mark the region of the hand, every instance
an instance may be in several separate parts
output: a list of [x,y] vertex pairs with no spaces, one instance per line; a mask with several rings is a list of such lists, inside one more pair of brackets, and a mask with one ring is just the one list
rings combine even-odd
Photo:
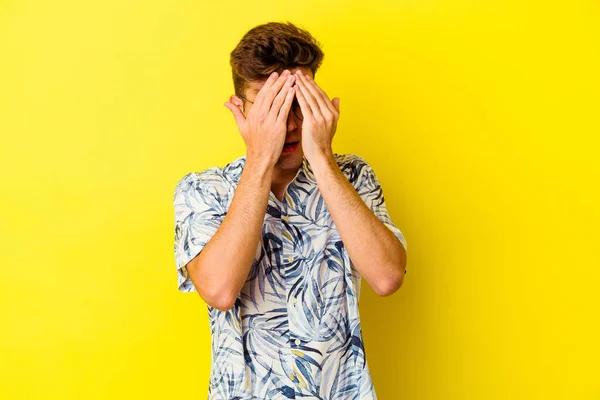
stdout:
[[340,99],[336,97],[331,102],[327,95],[316,83],[309,75],[305,75],[300,71],[296,71],[296,85],[294,85],[303,116],[302,127],[302,148],[305,156],[309,162],[317,157],[324,155],[328,156],[332,155],[332,141],[335,134],[340,113],[339,108]]
[[269,77],[258,93],[251,108],[245,117],[240,107],[226,101],[224,105],[232,111],[237,125],[246,145],[248,159],[267,160],[270,166],[274,166],[280,157],[283,149],[287,131],[287,119],[294,97],[294,91],[292,84],[297,78],[286,69],[278,78],[276,71]]

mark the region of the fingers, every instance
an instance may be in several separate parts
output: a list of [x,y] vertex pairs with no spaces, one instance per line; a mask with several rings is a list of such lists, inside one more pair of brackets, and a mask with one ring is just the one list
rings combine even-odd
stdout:
[[[300,76],[296,79],[300,81],[300,85],[304,90],[305,96],[311,105],[315,103],[318,104],[320,114],[327,118],[330,114],[333,116],[337,116],[338,112],[336,107],[332,103],[329,99],[327,95],[314,81],[310,76],[299,73]],[[314,103],[310,103],[311,96],[314,100]]]
[[325,92],[310,76],[311,75],[303,75],[305,79],[304,80],[308,87],[310,88],[310,87],[314,88],[317,93],[321,95],[320,96],[323,101],[323,102],[333,114],[336,114],[337,110],[335,106],[336,105],[333,105],[328,96]]
[[289,90],[292,86],[296,78],[290,74],[288,78],[283,86],[276,96],[270,109],[270,115],[274,120],[278,118],[278,116],[281,107],[287,99],[287,97]]
[[313,118],[313,114],[310,106],[304,96],[298,84],[297,83],[294,87],[296,95],[298,99],[298,103],[300,104],[302,113],[305,119],[306,118],[311,119]]
[[235,105],[229,102],[227,102],[223,104],[229,109],[230,109],[235,119],[238,128],[241,128],[245,122],[245,117],[241,110]]
[[257,94],[253,104],[256,106],[260,106],[263,100],[264,95],[266,92],[273,84],[275,82],[280,78],[277,72],[275,70],[269,77]]
[[[289,87],[287,90],[285,100],[282,106],[279,111],[277,118],[277,124],[285,124],[288,117],[289,112],[293,103],[294,95],[295,91],[294,87]],[[283,89],[282,91],[281,93],[283,93]]]
[[[313,117],[317,117],[322,118],[323,116],[320,110],[320,107],[316,100],[303,81],[301,77],[298,77],[297,81],[297,85],[298,89],[297,92],[301,93],[302,97],[307,108],[310,109],[310,113]],[[304,108],[303,110],[302,110],[304,115]],[[300,97],[299,100],[300,103]]]
[[287,81],[288,77],[291,75],[289,70],[284,70],[284,72],[276,79],[270,82],[269,81],[271,78],[266,82],[260,90],[255,101],[255,107],[257,102],[259,103],[258,106],[259,109],[265,109],[268,111],[272,106],[273,101],[276,96]]

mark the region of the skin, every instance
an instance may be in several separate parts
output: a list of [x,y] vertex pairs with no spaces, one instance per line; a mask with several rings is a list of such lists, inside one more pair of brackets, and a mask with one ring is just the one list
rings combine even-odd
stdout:
[[318,186],[350,258],[361,276],[374,290],[379,296],[388,296],[397,291],[402,285],[407,258],[405,248],[392,231],[385,226],[371,211],[339,168],[333,154],[331,143],[335,133],[339,116],[339,98],[334,98],[332,102],[327,95],[309,75],[298,73],[296,94],[303,113],[303,146],[314,173]]
[[[333,155],[332,144],[340,114],[340,99],[336,97],[332,101],[322,88],[314,81],[312,72],[308,69],[296,68],[290,70],[295,77],[295,94],[302,111],[303,120],[298,127],[294,118],[288,121],[288,133],[294,134],[298,130],[301,135],[301,145],[304,154],[311,165],[319,188],[352,262],[361,275],[377,294],[384,296],[392,294],[402,286],[407,259],[406,250],[394,234],[373,214],[341,171]],[[286,176],[285,182],[290,182],[301,162],[301,153],[300,160],[293,160],[280,159],[281,165],[286,166],[285,162],[289,161],[292,166],[291,178],[285,174],[285,167],[279,176]]]
[[273,181],[282,178],[274,176],[275,166],[279,161],[286,136],[288,116],[294,96],[291,88],[293,79],[283,75],[270,77],[257,95],[254,106],[244,114],[237,105],[228,102],[224,105],[231,110],[241,135],[247,147],[246,161],[228,211],[216,232],[206,244],[201,252],[186,265],[189,276],[201,298],[210,306],[223,311],[231,309],[236,302],[250,270],[261,237],[265,214]]
[[[199,254],[187,266],[190,277],[201,297],[210,305],[224,311],[233,307],[249,273],[261,235],[265,212],[270,192],[281,194],[301,166],[303,153],[310,163],[320,191],[350,258],[363,279],[381,296],[391,295],[402,286],[407,257],[404,247],[394,234],[373,214],[341,171],[333,155],[332,144],[340,114],[340,98],[330,99],[313,79],[310,71],[296,67],[289,76],[284,70],[281,76],[273,76],[263,82],[253,82],[244,97],[256,101],[249,107],[236,95],[224,104],[232,113],[247,147],[246,163],[227,214],[217,231]],[[282,153],[284,141],[300,139],[300,146],[291,154]],[[298,122],[291,111],[293,97],[298,99],[304,120]]]
[[[274,166],[271,192],[280,200],[282,200],[284,191],[287,186],[295,176],[302,163],[304,152],[304,147],[302,144],[302,121],[297,119],[293,112],[289,112],[286,122],[286,134],[284,142],[293,141],[300,141],[301,143],[293,153],[282,153],[283,147],[281,147],[278,160]],[[252,108],[256,105],[245,101],[237,96],[233,95],[225,105],[231,110],[235,117],[236,113],[241,113],[246,117]],[[259,92],[265,85],[266,81],[251,81],[244,94],[245,98],[254,102]],[[297,67],[288,69],[295,80],[294,73],[300,71],[305,74],[313,77],[312,71],[308,68],[300,67]]]

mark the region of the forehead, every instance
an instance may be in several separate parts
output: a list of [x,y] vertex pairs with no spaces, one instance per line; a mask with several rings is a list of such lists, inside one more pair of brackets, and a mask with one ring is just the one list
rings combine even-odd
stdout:
[[[246,91],[246,96],[255,96],[260,90],[263,87],[266,80],[262,81],[253,81],[249,82],[248,87]],[[310,76],[314,78],[311,69],[306,67],[296,67],[292,68],[288,68],[292,74],[299,70],[301,70],[305,74]],[[278,71],[279,74],[283,71]]]

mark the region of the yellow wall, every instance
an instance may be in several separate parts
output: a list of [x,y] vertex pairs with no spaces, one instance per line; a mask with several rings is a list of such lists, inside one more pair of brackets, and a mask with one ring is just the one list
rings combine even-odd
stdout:
[[290,20],[311,31],[323,43],[326,59],[316,79],[332,97],[341,97],[341,117],[333,148],[338,153],[358,153],[372,163],[382,183],[391,215],[409,241],[408,272],[403,287],[392,297],[380,298],[365,284],[361,302],[366,350],[380,399],[600,399],[600,384],[598,212],[599,152],[600,66],[599,3],[592,1],[553,2],[508,0],[476,1],[263,2],[71,1],[15,1],[0,2],[0,169],[2,173],[0,283],[0,399],[206,399],[210,358],[210,339],[205,305],[197,295],[177,292],[173,247],[172,195],[175,183],[187,172],[224,164],[245,153],[230,112],[223,105],[233,91],[227,55],[250,27],[272,20]]

